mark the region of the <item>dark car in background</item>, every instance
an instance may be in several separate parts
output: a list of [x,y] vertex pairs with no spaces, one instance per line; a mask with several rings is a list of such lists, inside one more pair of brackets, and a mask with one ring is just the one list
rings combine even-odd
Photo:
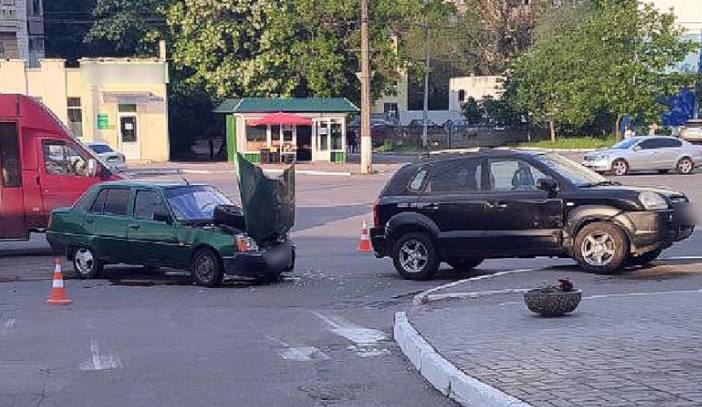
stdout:
[[401,168],[387,184],[374,206],[374,225],[371,231],[371,240],[377,257],[391,257],[398,272],[408,279],[428,279],[436,272],[441,262],[446,262],[456,269],[469,269],[490,258],[552,256],[574,258],[585,271],[609,274],[628,264],[644,264],[653,260],[666,248],[692,234],[695,222],[688,216],[690,201],[683,193],[661,189],[627,187],[611,181],[571,160],[555,154],[495,149],[466,154],[439,154]]

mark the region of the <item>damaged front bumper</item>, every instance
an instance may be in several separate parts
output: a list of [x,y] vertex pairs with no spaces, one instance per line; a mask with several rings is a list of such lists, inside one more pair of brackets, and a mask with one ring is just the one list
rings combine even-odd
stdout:
[[257,251],[247,252],[241,252],[231,256],[222,258],[224,270],[226,275],[233,275],[249,277],[261,277],[269,275],[274,275],[293,270],[295,263],[295,246],[290,240],[285,242],[272,246],[259,248],[261,249]]
[[665,248],[670,246],[675,242],[686,239],[692,235],[695,227],[695,222],[688,218],[686,213],[680,211],[676,211],[672,210],[629,212],[623,212],[615,217],[616,222],[622,224],[627,228],[632,248],[632,252],[646,252],[652,250]]

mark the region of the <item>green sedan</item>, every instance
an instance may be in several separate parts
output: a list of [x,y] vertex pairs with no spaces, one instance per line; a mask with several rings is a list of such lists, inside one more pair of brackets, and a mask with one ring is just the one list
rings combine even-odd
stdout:
[[124,264],[189,269],[198,285],[214,286],[220,283],[226,274],[258,278],[274,276],[294,268],[294,246],[286,234],[263,242],[257,242],[247,234],[243,213],[213,186],[205,185],[117,181],[95,185],[71,207],[54,210],[46,236],[51,247],[71,260],[80,278],[91,278],[97,276],[106,264]]

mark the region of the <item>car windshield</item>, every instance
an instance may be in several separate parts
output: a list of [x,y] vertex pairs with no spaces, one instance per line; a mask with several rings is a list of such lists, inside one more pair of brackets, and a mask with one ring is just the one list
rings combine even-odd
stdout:
[[622,141],[612,146],[612,149],[618,149],[622,150],[629,149],[638,143],[639,140],[634,138],[630,138]]
[[205,220],[213,219],[214,208],[218,205],[232,205],[231,201],[216,189],[210,186],[203,185],[186,186],[170,188],[166,190],[166,198],[177,219],[182,221]]
[[93,144],[95,145],[90,145],[90,148],[95,152],[99,154],[112,152],[114,151],[110,146],[103,144]]
[[572,160],[556,154],[543,154],[536,156],[538,160],[577,186],[582,187],[606,184],[610,182],[604,177]]

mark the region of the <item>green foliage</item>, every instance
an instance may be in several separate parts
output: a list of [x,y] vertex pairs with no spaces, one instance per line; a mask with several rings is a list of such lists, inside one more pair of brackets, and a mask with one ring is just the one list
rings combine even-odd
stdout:
[[563,149],[597,149],[608,148],[617,142],[614,135],[608,135],[604,137],[589,137],[585,136],[563,137],[553,142],[549,140],[543,140],[521,143],[517,144],[517,147],[523,147]]
[[481,122],[484,115],[484,111],[482,107],[475,98],[469,97],[466,101],[462,106],[463,117],[464,116],[469,124],[476,124]]
[[608,1],[603,0],[594,7],[585,9],[579,24],[571,15],[566,26],[561,22],[543,23],[538,39],[533,49],[518,59],[509,77],[507,97],[518,110],[528,111],[534,123],[553,122],[568,126],[583,126],[595,117],[608,114],[617,119],[627,114],[641,117],[647,120],[657,120],[667,107],[660,103],[661,97],[675,95],[682,86],[690,85],[692,79],[688,74],[672,72],[670,68],[682,61],[694,49],[690,43],[680,40],[681,30],[675,23],[673,14],[659,13],[652,5],[638,3],[634,0]]
[[92,11],[93,19],[93,24],[85,36],[84,41],[89,44],[110,44],[114,51],[110,54],[123,55],[157,55],[157,48],[155,44],[165,33],[165,8],[175,1],[163,0],[96,0]]
[[[187,82],[201,86],[217,98],[247,96],[349,96],[357,100],[359,92],[357,76],[360,41],[358,15],[360,9],[358,0],[223,0],[215,2],[207,0],[181,0],[168,7],[167,21],[172,37],[173,59],[178,68],[186,72]],[[390,33],[393,27],[401,22],[416,2],[409,0],[379,0],[372,3],[371,18],[384,24],[373,24],[371,33],[373,54],[374,92],[393,91],[392,83],[397,77],[401,61],[396,53]]]

